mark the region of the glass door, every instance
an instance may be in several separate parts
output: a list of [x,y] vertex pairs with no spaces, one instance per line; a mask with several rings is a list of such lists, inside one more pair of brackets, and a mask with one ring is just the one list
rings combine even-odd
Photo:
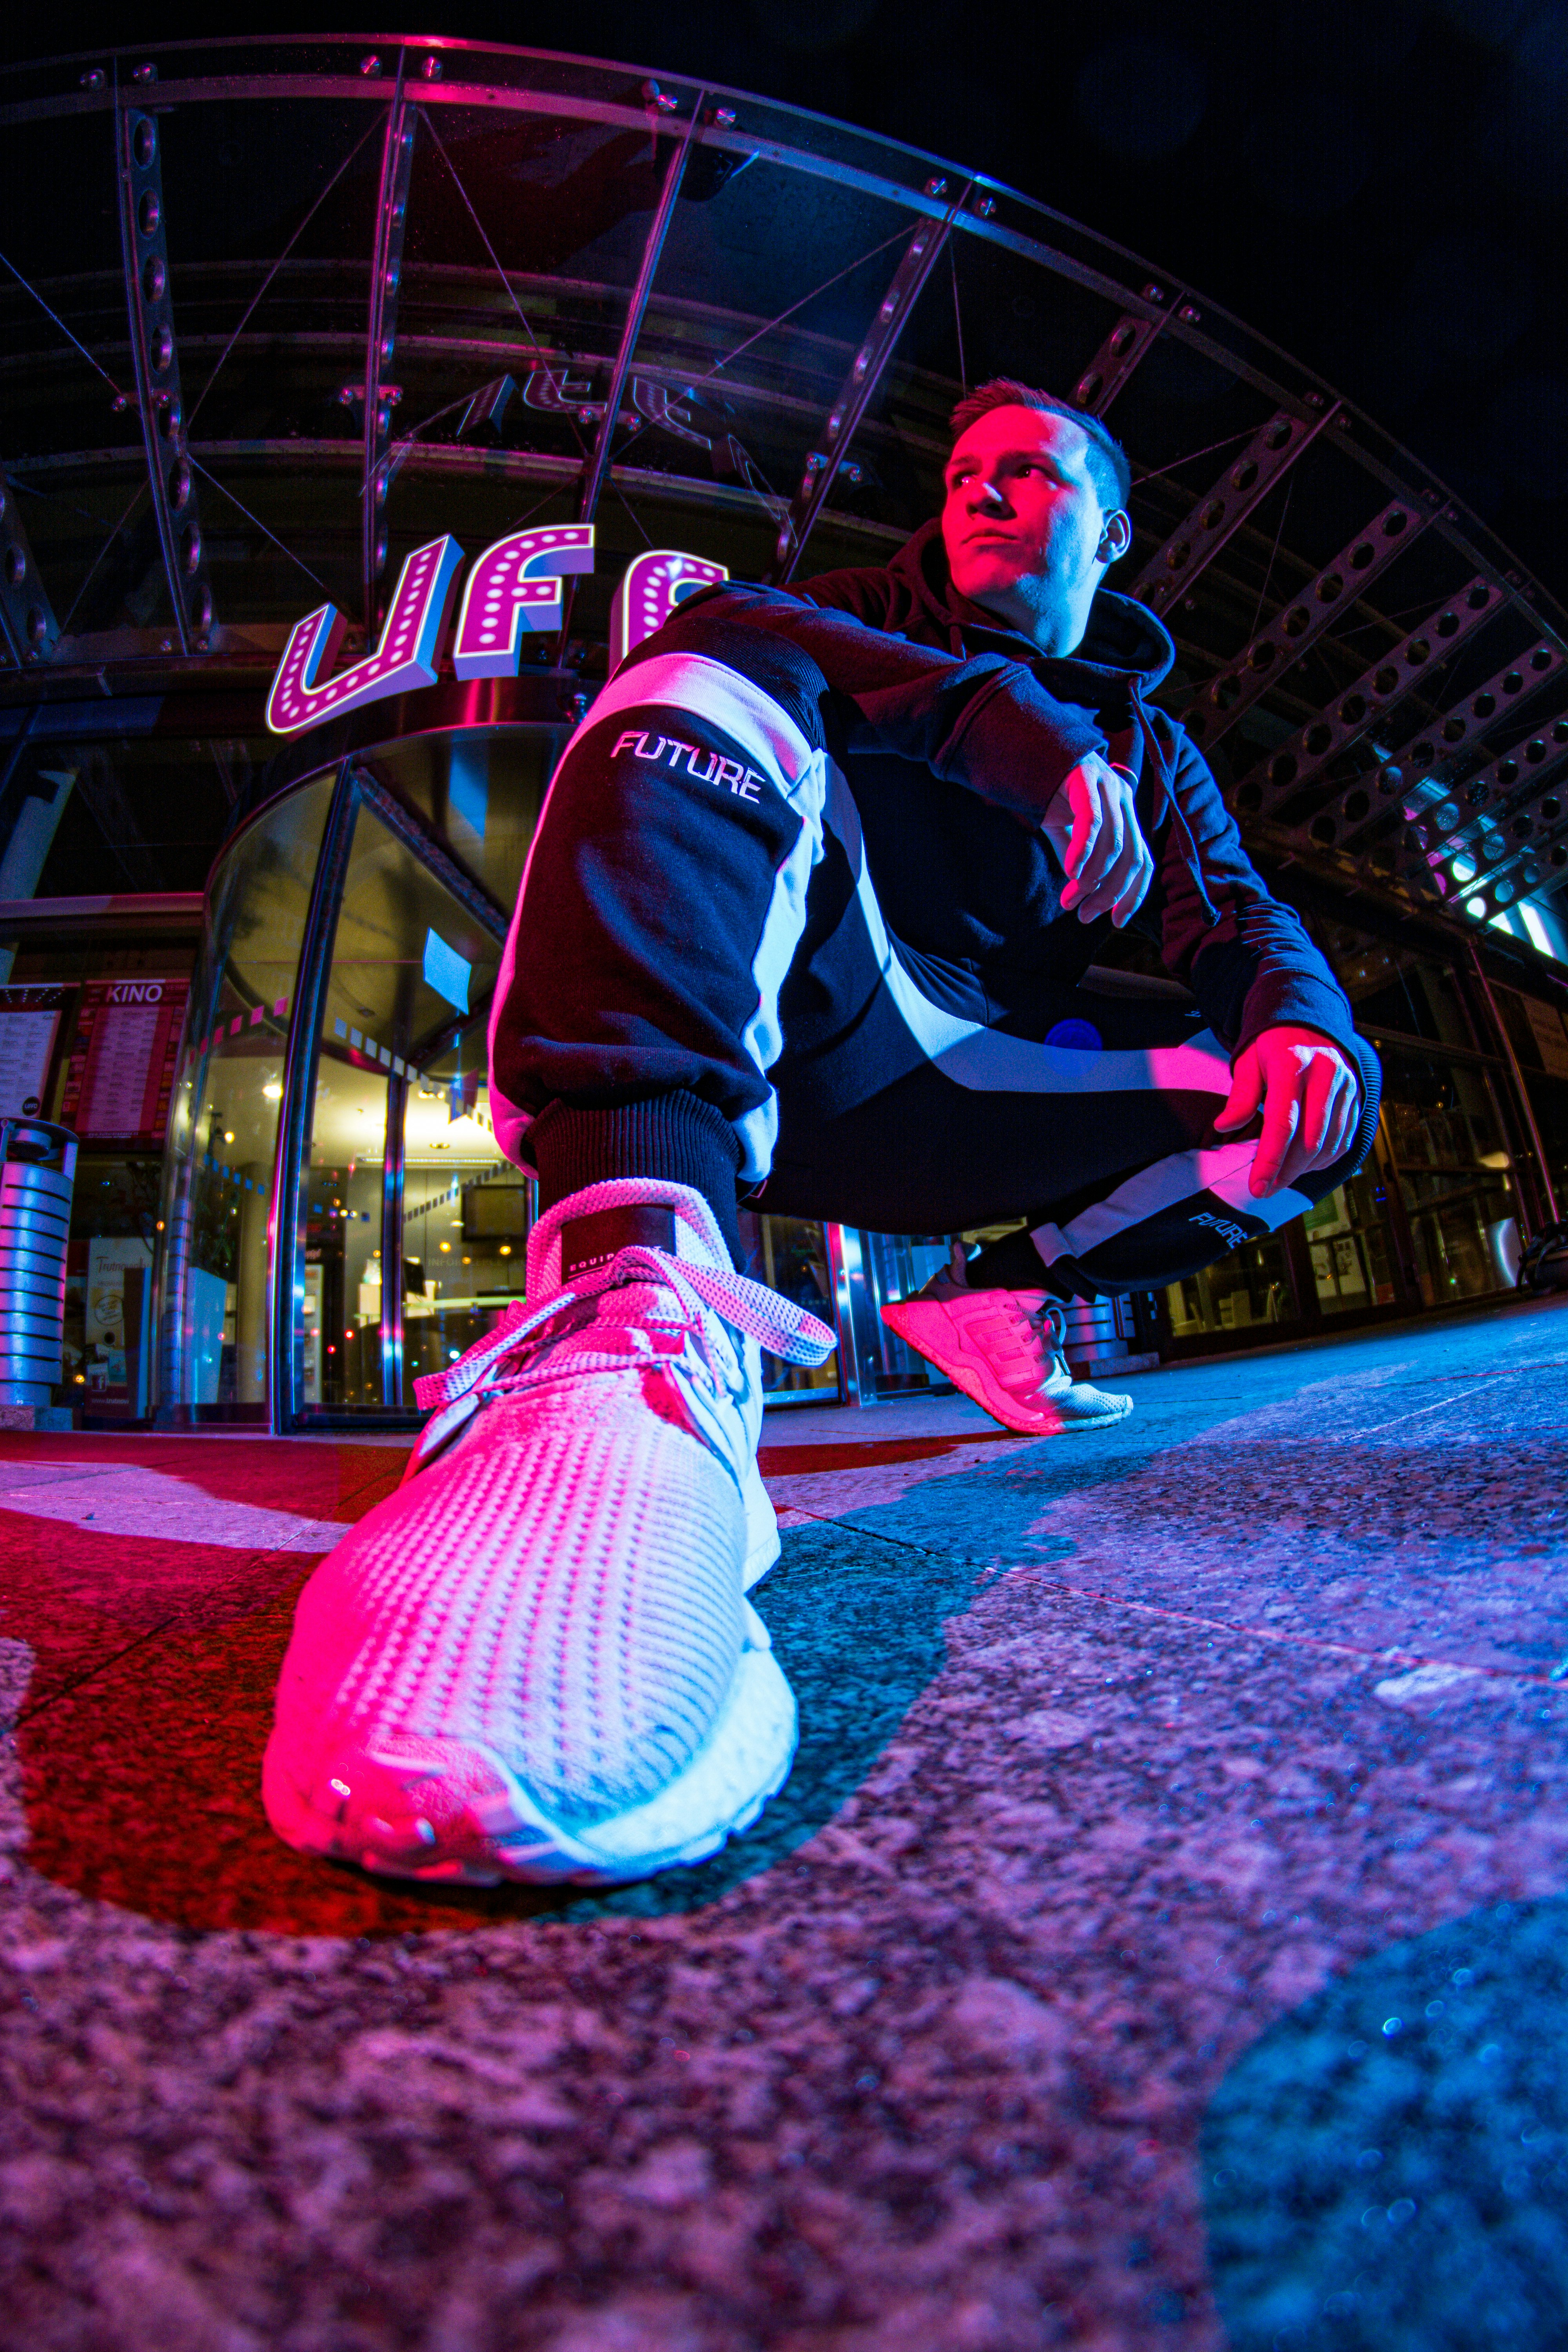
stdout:
[[358,1048],[335,1041],[323,1045],[315,1089],[314,1123],[300,1187],[305,1258],[301,1323],[301,1403],[333,1410],[381,1408],[386,1402],[383,1358],[383,1208],[389,1076]]
[[483,1020],[499,966],[500,918],[398,808],[366,782],[353,819],[325,978],[295,1206],[288,1423],[403,1413],[414,1410],[413,1378],[454,1360],[486,1326],[477,1300],[463,1292],[477,1265],[474,1247],[463,1244],[463,1199],[471,1185],[494,1185],[502,1164],[482,1095]]

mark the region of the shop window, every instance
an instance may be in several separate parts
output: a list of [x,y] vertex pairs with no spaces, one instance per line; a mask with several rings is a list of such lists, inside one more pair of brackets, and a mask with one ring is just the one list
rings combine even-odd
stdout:
[[1296,1325],[1300,1315],[1284,1242],[1273,1238],[1244,1245],[1212,1265],[1166,1287],[1165,1295],[1173,1338],[1258,1329],[1260,1340],[1267,1340],[1274,1325]]
[[1477,1065],[1448,1063],[1390,1047],[1384,1050],[1384,1117],[1393,1167],[1409,1227],[1422,1300],[1430,1307],[1512,1287],[1511,1265],[1520,1231],[1518,1192],[1489,1073]]
[[1313,1283],[1320,1310],[1327,1316],[1397,1303],[1399,1297],[1386,1203],[1386,1189],[1375,1162],[1369,1162],[1354,1178],[1331,1192],[1305,1213],[1301,1222],[1308,1239]]

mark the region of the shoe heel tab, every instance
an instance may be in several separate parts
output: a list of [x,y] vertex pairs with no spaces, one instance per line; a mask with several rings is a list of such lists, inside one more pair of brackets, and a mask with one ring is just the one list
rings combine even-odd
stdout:
[[562,1285],[610,1262],[621,1249],[637,1245],[658,1249],[673,1257],[677,1255],[676,1213],[672,1207],[658,1203],[626,1203],[566,1220],[560,1228]]

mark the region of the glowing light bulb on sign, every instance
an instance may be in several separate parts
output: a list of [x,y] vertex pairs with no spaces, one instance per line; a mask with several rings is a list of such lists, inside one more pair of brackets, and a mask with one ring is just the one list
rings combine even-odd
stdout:
[[700,588],[729,579],[728,568],[677,550],[648,551],[634,559],[616,589],[612,604],[610,633],[610,675],[637,645],[654,633],[687,597]]
[[463,595],[453,648],[453,668],[459,678],[516,676],[520,668],[521,631],[549,632],[561,626],[563,604],[562,576],[593,572],[595,528],[590,524],[533,528],[520,530],[489,547],[476,562]]
[[376,650],[338,675],[321,680],[340,648],[348,624],[330,603],[295,625],[268,695],[266,720],[271,732],[291,735],[387,696],[436,682],[435,658],[463,551],[449,534],[414,551],[404,562]]

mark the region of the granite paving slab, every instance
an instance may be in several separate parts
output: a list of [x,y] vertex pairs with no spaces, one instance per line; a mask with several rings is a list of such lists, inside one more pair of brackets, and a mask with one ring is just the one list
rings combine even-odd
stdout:
[[[618,1893],[397,1890],[288,1854],[266,1832],[255,1777],[302,1550],[191,1545],[216,1579],[211,1616],[191,1603],[123,1654],[37,1699],[35,1643],[13,1613],[0,1660],[16,1728],[0,1760],[0,1962],[10,2008],[0,2044],[0,2337],[51,2352],[977,2352],[1556,2347],[1568,2274],[1568,2084],[1562,1929],[1568,1913],[1568,1678],[1554,1680],[1568,1548],[1559,1510],[1568,1327],[1549,1308],[1141,1378],[1133,1419],[1099,1442],[1014,1443],[966,1420],[912,1429],[846,1415],[767,1470],[791,1507],[782,1562],[756,1596],[802,1705],[802,1752],[784,1795],[712,1864]],[[306,1448],[279,1447],[268,1496],[230,1479],[226,1500],[316,1519],[353,1516],[379,1489],[291,1470]],[[48,1564],[80,1529],[14,1514]]]

